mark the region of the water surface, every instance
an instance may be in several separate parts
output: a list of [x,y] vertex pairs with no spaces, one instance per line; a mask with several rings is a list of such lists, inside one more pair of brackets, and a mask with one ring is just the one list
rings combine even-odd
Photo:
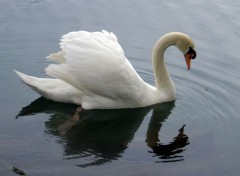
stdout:
[[[0,18],[1,28],[0,56],[1,62],[0,70],[1,110],[0,137],[0,175],[16,175],[12,171],[13,166],[19,168],[29,175],[136,175],[239,175],[240,141],[239,127],[240,123],[239,111],[240,97],[239,93],[240,81],[240,54],[239,50],[240,24],[239,16],[240,6],[239,1],[226,2],[221,0],[192,2],[188,0],[180,3],[176,0],[169,2],[153,0],[147,2],[143,1],[88,1],[24,0],[0,1],[1,13]],[[21,83],[12,70],[15,69],[34,76],[45,77],[44,69],[49,63],[45,58],[48,54],[58,51],[58,45],[60,37],[67,32],[79,30],[98,31],[103,29],[114,32],[117,36],[127,56],[140,76],[148,83],[154,85],[154,81],[150,59],[152,47],[158,38],[168,32],[175,31],[185,32],[192,37],[196,45],[197,57],[193,62],[191,71],[186,70],[184,58],[176,48],[172,47],[168,49],[165,57],[167,66],[177,89],[177,97],[175,101],[144,108],[125,110],[108,110],[102,111],[96,110],[83,113],[80,120],[76,122],[72,128],[63,134],[58,130],[61,125],[66,124],[74,114],[77,107],[73,105],[54,103],[44,99]]]

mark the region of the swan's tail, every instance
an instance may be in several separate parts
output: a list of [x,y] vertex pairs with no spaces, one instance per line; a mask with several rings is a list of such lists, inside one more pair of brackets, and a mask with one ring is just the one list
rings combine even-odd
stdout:
[[27,75],[18,71],[14,70],[17,75],[21,78],[21,81],[27,85],[32,89],[41,95],[45,97],[46,97],[46,92],[44,90],[43,85],[44,87],[44,82],[46,82],[43,78],[39,78]]
[[50,100],[58,102],[69,103],[81,104],[81,100],[83,95],[82,92],[81,92],[74,87],[59,79],[45,78],[39,78],[27,75],[18,71],[14,70],[17,75],[21,78],[22,82],[29,86],[32,89],[47,99]]

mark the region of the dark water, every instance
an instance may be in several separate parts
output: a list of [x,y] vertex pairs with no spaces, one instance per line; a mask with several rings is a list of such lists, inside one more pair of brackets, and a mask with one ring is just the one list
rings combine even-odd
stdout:
[[[1,115],[0,124],[0,175],[16,175],[12,170],[13,166],[22,170],[28,175],[149,175],[239,175],[240,147],[240,111],[239,107],[240,101],[240,71],[240,21],[239,17],[240,7],[240,2],[236,0],[229,2],[220,0],[212,1],[162,1],[158,0],[144,1],[135,0],[131,1],[81,1],[73,0],[67,1],[45,0],[13,0],[0,2],[0,38],[0,67],[1,89],[0,104]],[[167,103],[139,109],[107,111],[93,111],[85,112],[80,119],[65,135],[61,135],[58,130],[60,126],[66,123],[74,114],[76,106],[49,102],[39,96],[21,83],[11,69],[15,69],[34,76],[45,77],[44,69],[49,63],[44,57],[58,50],[59,38],[65,33],[76,30],[98,31],[104,29],[112,31],[117,35],[126,55],[142,78],[150,84],[154,84],[150,59],[152,46],[159,37],[170,31],[180,31],[189,34],[195,42],[198,57],[192,64],[192,71],[187,71],[182,55],[173,47],[166,52],[166,62],[177,89],[177,97],[175,102]]]

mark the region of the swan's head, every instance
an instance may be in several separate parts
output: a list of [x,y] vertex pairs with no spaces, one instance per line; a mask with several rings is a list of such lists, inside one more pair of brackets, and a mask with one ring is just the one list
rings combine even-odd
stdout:
[[191,60],[196,58],[196,51],[194,49],[194,44],[192,40],[188,35],[181,33],[177,33],[177,37],[178,36],[176,41],[176,45],[178,48],[183,54],[185,58],[188,70],[190,70],[191,66]]

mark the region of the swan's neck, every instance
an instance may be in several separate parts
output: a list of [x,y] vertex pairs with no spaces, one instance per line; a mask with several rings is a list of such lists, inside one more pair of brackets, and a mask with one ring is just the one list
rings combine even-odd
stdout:
[[166,68],[164,61],[164,53],[167,48],[171,46],[176,44],[177,39],[177,35],[174,35],[174,33],[170,33],[165,35],[158,40],[154,46],[152,54],[152,61],[154,74],[155,78],[155,82],[157,90],[167,96],[169,96],[165,98],[172,99],[176,98],[175,97],[176,92],[174,84]]

